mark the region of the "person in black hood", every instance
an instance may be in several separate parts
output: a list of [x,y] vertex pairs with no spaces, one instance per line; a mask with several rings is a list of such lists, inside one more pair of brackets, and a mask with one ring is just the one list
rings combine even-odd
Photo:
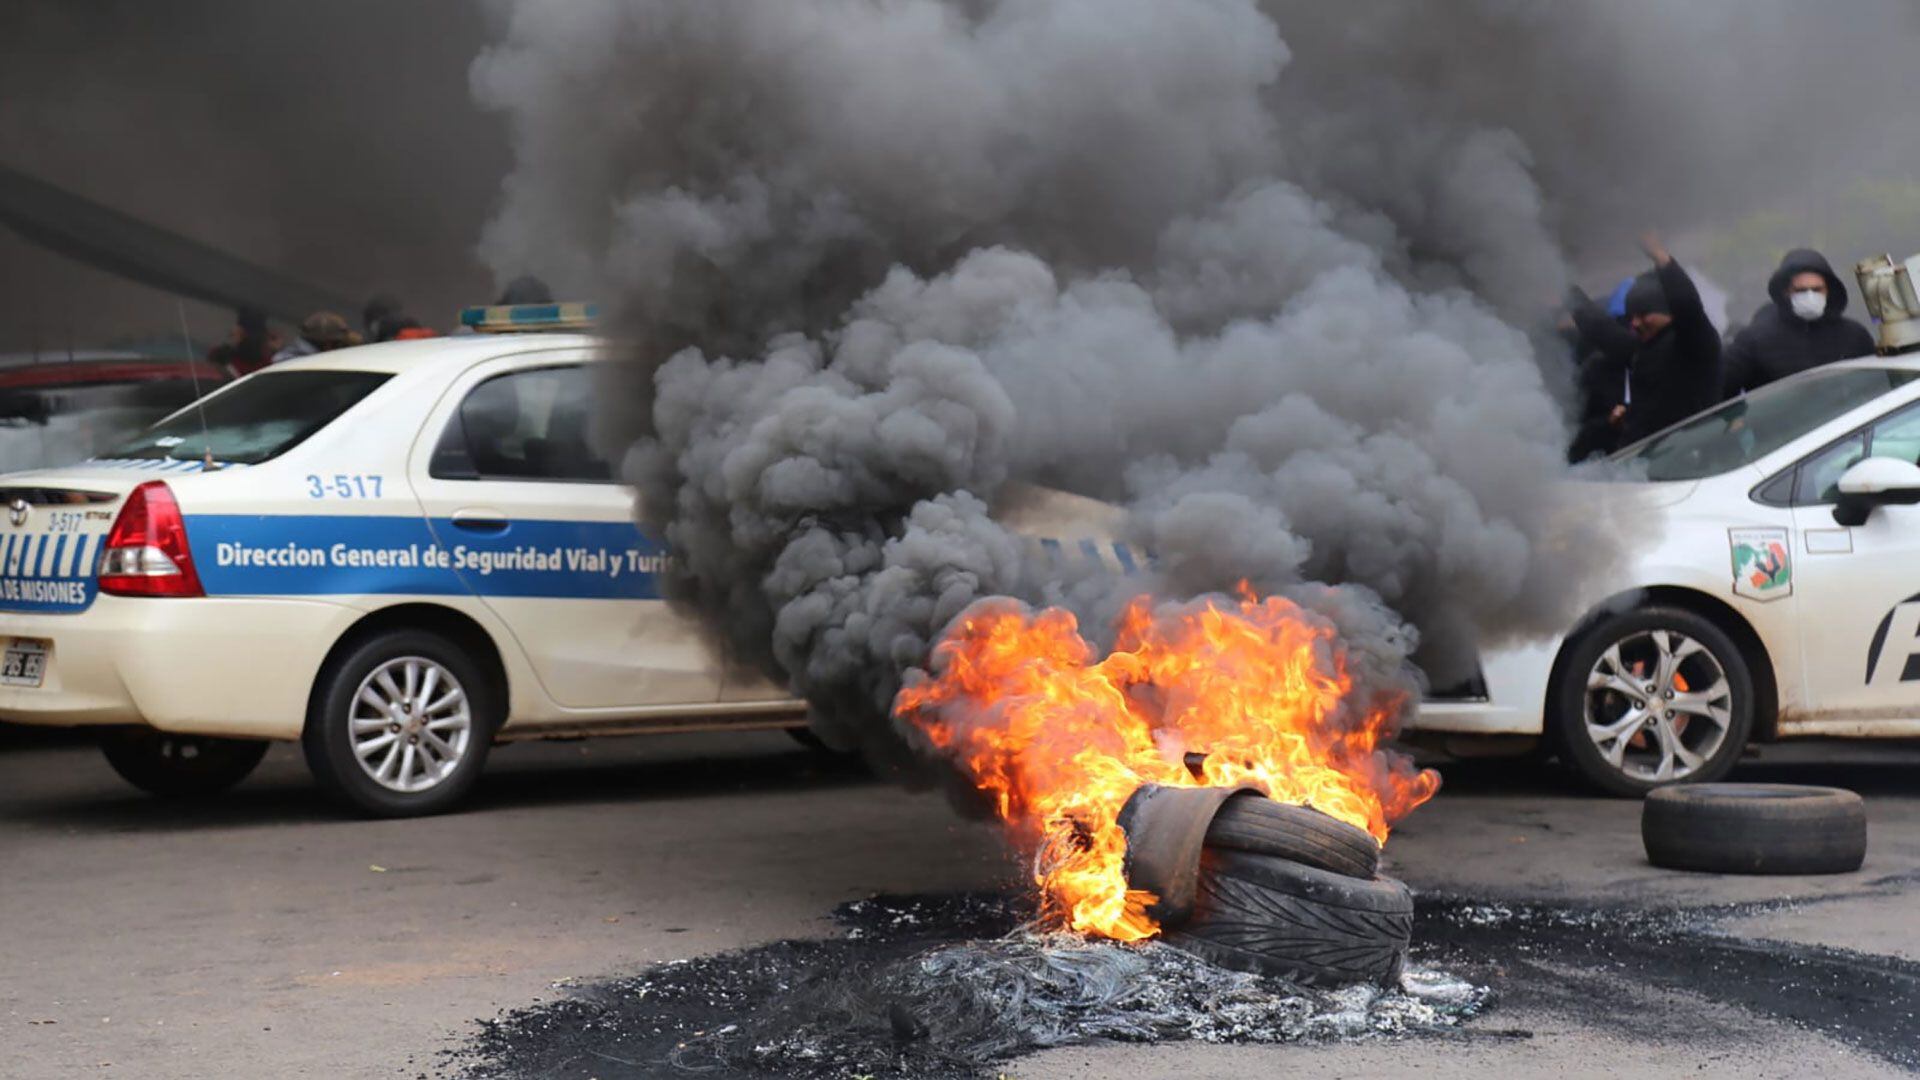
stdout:
[[1872,355],[1876,349],[1873,334],[1858,322],[1844,318],[1850,294],[1825,257],[1812,249],[1797,249],[1787,253],[1767,284],[1771,302],[1758,310],[1749,325],[1735,336],[1727,351],[1725,395],[1731,397],[1807,369],[1843,359]]
[[1621,424],[1621,446],[1631,444],[1719,402],[1721,386],[1721,336],[1708,317],[1695,285],[1655,232],[1648,232],[1641,237],[1642,248],[1655,263],[1655,270],[1638,278],[1626,297],[1627,322],[1640,343],[1630,362],[1627,397]]
[[1557,328],[1578,368],[1579,411],[1574,437],[1568,449],[1568,463],[1577,463],[1610,453],[1617,448],[1625,402],[1628,367],[1639,343],[1631,331],[1592,300],[1581,288],[1569,288]]

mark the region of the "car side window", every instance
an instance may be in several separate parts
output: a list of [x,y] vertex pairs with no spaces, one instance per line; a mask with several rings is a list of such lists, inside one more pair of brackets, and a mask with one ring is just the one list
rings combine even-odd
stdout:
[[437,445],[429,466],[430,476],[440,479],[612,482],[612,470],[608,461],[593,448],[586,435],[592,399],[591,374],[580,365],[525,370],[496,376],[475,387],[460,404]]
[[1856,433],[1850,437],[1823,450],[1802,462],[1798,470],[1793,501],[1794,506],[1811,506],[1834,502],[1838,498],[1837,485],[1841,476],[1848,469],[1866,456],[1866,439],[1864,433]]
[[1868,456],[1887,457],[1920,464],[1920,405],[1909,406],[1866,427],[1802,460],[1796,467],[1759,489],[1763,502],[1779,505],[1773,498],[1781,480],[1793,476],[1791,506],[1829,505],[1838,500],[1838,480],[1845,471]]
[[1893,458],[1914,464],[1920,464],[1920,409],[1910,408],[1875,424],[1872,429],[1870,452],[1872,456]]

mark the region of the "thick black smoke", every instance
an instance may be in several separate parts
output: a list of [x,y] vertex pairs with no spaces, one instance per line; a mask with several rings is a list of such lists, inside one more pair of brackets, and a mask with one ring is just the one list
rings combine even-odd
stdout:
[[[499,122],[474,106],[466,71],[488,36],[488,14],[474,5],[377,0],[182,0],[160,4],[129,0],[10,0],[0,6],[0,161],[87,198],[357,301],[380,291],[397,292],[428,325],[444,328],[457,305],[488,300],[495,283],[472,249],[511,162]],[[43,252],[0,228],[0,349],[96,347],[123,335],[179,337],[174,299]],[[218,337],[230,327],[233,312],[191,307],[195,336]]]
[[[664,532],[683,561],[673,594],[709,615],[737,650],[784,675],[818,704],[838,741],[885,741],[884,714],[901,677],[954,614],[982,595],[1031,591],[1019,545],[988,511],[1008,480],[1037,480],[1126,503],[1136,536],[1159,554],[1165,593],[1184,596],[1246,579],[1334,616],[1372,684],[1395,682],[1419,630],[1436,680],[1464,673],[1474,644],[1563,627],[1579,575],[1605,570],[1606,551],[1572,564],[1547,544],[1564,431],[1527,327],[1566,282],[1565,244],[1763,196],[1761,181],[1700,192],[1746,159],[1703,135],[1726,109],[1721,74],[1804,114],[1805,63],[1911,20],[1890,2],[1836,18],[1773,0],[1666,7],[1500,0],[1347,6],[1248,0],[1172,4],[1107,0],[794,0],[697,5],[663,0],[522,0],[472,73],[477,96],[508,119],[518,161],[482,249],[501,274],[532,267],[569,291],[597,291],[618,301],[631,354],[606,421],[642,494],[642,521]],[[1733,31],[1775,69],[1717,51]]]

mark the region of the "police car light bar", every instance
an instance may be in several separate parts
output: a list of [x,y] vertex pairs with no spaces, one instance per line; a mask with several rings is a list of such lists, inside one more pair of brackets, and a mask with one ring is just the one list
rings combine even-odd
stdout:
[[599,311],[597,303],[563,303],[475,306],[462,309],[459,319],[462,325],[482,333],[501,333],[547,331],[580,331],[593,329],[597,323]]

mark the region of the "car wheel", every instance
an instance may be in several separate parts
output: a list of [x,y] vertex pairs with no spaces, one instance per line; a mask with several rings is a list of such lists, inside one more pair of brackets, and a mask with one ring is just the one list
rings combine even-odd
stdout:
[[178,798],[211,795],[229,790],[250,774],[263,758],[269,745],[266,741],[229,739],[169,733],[143,727],[107,730],[100,738],[105,759],[119,775],[140,789],[164,797]]
[[1191,917],[1165,935],[1167,943],[1224,967],[1290,979],[1309,986],[1337,986],[1361,983],[1391,986],[1398,982],[1404,968],[1411,933],[1413,902],[1407,886],[1390,878],[1357,879],[1273,857],[1210,847],[1201,856],[1198,895]]
[[1767,784],[1702,784],[1658,790],[1647,797],[1642,814],[1642,841],[1651,864],[1665,868],[1720,873],[1759,874],[1828,874],[1853,872],[1861,867],[1867,850],[1867,821],[1861,796],[1844,789]]
[[1550,692],[1551,730],[1560,758],[1603,792],[1633,798],[1670,783],[1715,781],[1725,776],[1738,760],[1752,727],[1755,694],[1748,662],[1732,639],[1711,621],[1682,608],[1655,607],[1609,616],[1569,646]]
[[372,636],[329,664],[320,676],[303,739],[306,758],[315,777],[332,796],[361,813],[382,817],[418,816],[448,810],[467,794],[482,771],[493,734],[505,716],[493,683],[457,644],[435,634],[414,630],[392,630]]

